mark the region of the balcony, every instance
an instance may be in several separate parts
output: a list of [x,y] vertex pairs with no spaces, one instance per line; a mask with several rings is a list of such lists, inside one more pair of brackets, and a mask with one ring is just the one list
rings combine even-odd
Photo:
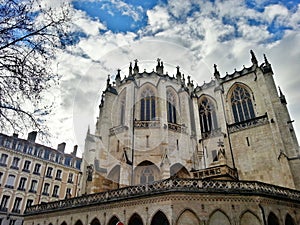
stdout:
[[135,120],[134,123],[134,127],[137,128],[160,128],[161,126],[161,124],[159,120],[141,121],[143,120]]
[[187,128],[183,123],[182,125],[168,122],[168,130],[174,131],[180,133],[187,133]]
[[229,133],[232,133],[243,130],[267,124],[269,123],[267,113],[265,115],[254,118],[244,121],[243,121],[228,125],[228,129]]
[[236,180],[238,179],[238,175],[237,170],[227,166],[228,165],[219,165],[221,166],[217,166],[193,172],[194,178],[201,179],[217,179],[219,178],[232,180]]
[[109,129],[109,134],[110,136],[118,134],[128,130],[128,127],[123,125],[118,125],[120,126],[116,126]]
[[221,128],[216,128],[216,129],[206,132],[202,132],[202,139],[206,139],[219,136],[222,136]]

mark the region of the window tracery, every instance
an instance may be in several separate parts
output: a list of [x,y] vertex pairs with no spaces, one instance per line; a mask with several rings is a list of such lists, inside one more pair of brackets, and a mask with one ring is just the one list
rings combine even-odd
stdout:
[[147,88],[142,92],[141,97],[142,97],[141,102],[140,119],[144,121],[146,121],[155,120],[156,114],[156,104],[155,95],[152,89],[151,88]]
[[255,118],[255,115],[250,93],[244,88],[240,86],[237,86],[233,91],[231,97],[231,102],[232,110],[235,122],[239,122]]
[[154,177],[153,172],[151,169],[152,168],[147,167],[143,170],[142,171],[140,179],[140,184],[144,184],[153,182],[154,181]]
[[203,133],[207,132],[212,131],[218,128],[217,122],[216,111],[214,103],[209,99],[207,97],[203,97],[200,102],[199,105],[199,115],[200,119],[201,131]]
[[168,90],[167,93],[167,118],[169,123],[177,123],[176,110],[176,99],[175,95],[173,91]]

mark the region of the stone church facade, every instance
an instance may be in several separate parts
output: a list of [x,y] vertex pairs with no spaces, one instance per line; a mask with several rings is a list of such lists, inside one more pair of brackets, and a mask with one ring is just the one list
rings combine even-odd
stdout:
[[298,174],[300,168],[299,147],[290,117],[286,106],[287,102],[281,90],[277,90],[271,65],[265,55],[263,63],[259,64],[254,53],[250,51],[252,65],[221,77],[216,65],[214,65],[214,79],[200,86],[195,86],[190,76],[183,75],[177,66],[175,75],[171,76],[165,73],[163,62],[158,59],[156,69],[151,72],[140,72],[137,60],[129,66],[129,73],[122,79],[119,69],[112,84],[108,77],[105,91],[102,95],[96,126],[95,134],[87,133],[83,162],[83,180],[81,191],[86,194],[80,197],[27,208],[25,224],[70,225],[91,224],[112,225],[121,222],[132,225],[137,224],[207,224],[211,225],[222,224],[276,224],[294,225],[300,223],[300,178]]

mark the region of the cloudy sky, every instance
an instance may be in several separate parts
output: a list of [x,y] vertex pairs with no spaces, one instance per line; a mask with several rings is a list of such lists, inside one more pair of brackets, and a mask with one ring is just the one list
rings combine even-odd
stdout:
[[[185,74],[191,75],[195,83],[200,85],[211,80],[213,72],[213,63],[217,64],[221,75],[242,69],[243,65],[251,66],[249,50],[254,51],[260,64],[265,53],[273,68],[276,85],[279,85],[286,96],[291,116],[295,121],[294,126],[300,139],[300,106],[299,102],[300,90],[300,0],[289,1],[261,0],[217,0],[213,1],[197,0],[149,0],[145,1],[127,0],[69,0],[72,8],[74,26],[73,30],[75,42],[64,51],[59,52],[54,68],[62,77],[59,86],[54,88],[50,97],[55,103],[54,108],[48,120],[53,138],[51,142],[53,147],[63,141],[67,143],[67,151],[71,151],[73,144],[79,144],[79,153],[83,152],[85,134],[89,125],[93,132],[98,111],[99,99],[104,88],[108,73],[113,79],[119,67],[122,76],[127,75],[129,62],[138,58],[141,70],[151,71],[155,67],[157,57],[162,59],[169,74],[175,74],[177,64]],[[55,3],[51,0],[49,4]]]

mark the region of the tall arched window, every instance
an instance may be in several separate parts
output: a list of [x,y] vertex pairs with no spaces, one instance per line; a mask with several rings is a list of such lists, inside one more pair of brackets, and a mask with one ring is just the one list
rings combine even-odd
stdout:
[[140,116],[141,120],[147,121],[151,120],[155,120],[156,114],[156,104],[155,95],[152,89],[148,88],[142,92],[141,106],[141,110],[140,111],[141,115]]
[[237,86],[233,91],[231,97],[231,102],[234,119],[235,122],[239,122],[247,120],[253,118],[255,118],[255,115],[250,93],[244,88],[240,86]]
[[176,117],[176,99],[175,95],[173,91],[168,90],[167,93],[167,116],[168,122],[172,123],[176,123],[177,122]]
[[120,125],[124,125],[125,123],[125,110],[126,100],[125,96],[122,96],[121,100],[120,98]]
[[201,131],[203,133],[207,132],[212,131],[218,128],[217,121],[215,106],[214,106],[213,102],[206,97],[202,97],[200,102],[199,105],[199,115],[200,119]]

